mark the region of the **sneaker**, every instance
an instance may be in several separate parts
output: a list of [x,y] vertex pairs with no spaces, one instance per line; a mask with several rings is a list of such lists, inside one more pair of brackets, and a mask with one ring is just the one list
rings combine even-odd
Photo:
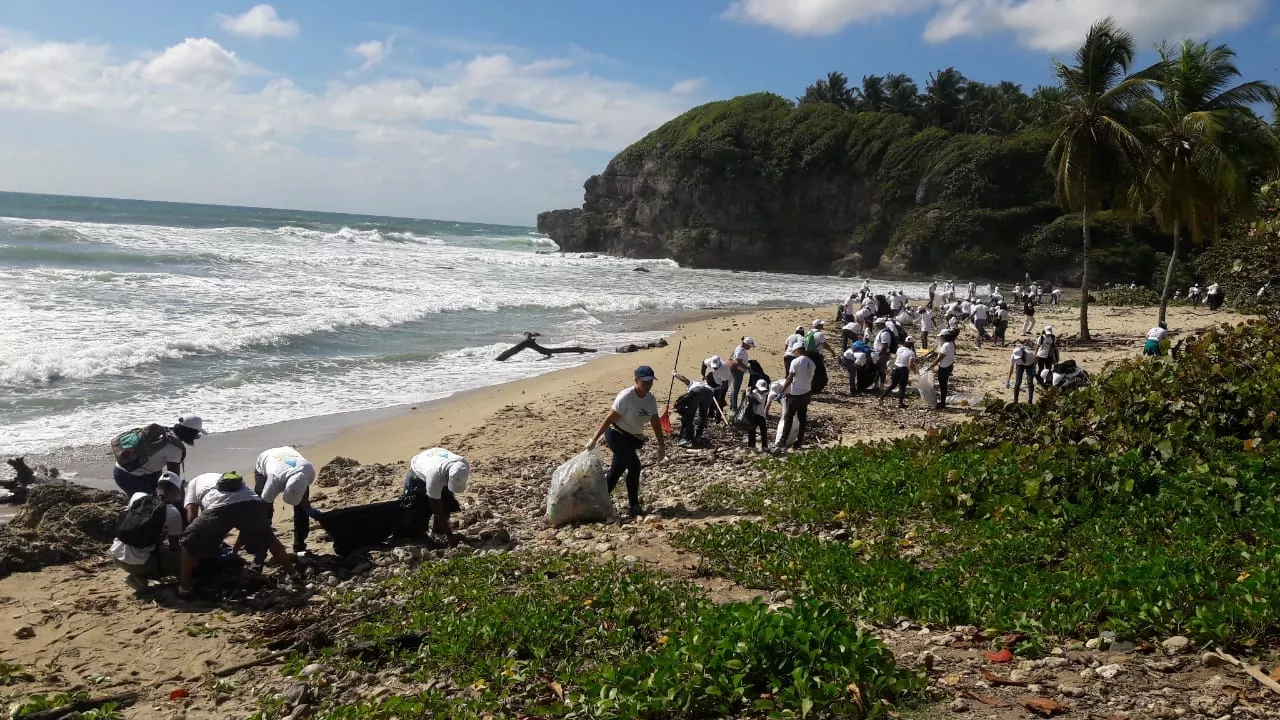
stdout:
[[138,593],[144,592],[148,589],[148,585],[146,579],[134,574],[128,574],[125,579],[126,585]]

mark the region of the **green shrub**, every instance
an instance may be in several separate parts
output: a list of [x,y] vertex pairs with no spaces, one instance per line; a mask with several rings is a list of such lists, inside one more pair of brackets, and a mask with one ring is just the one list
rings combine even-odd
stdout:
[[1092,293],[1096,302],[1104,305],[1120,307],[1143,307],[1158,306],[1161,299],[1160,292],[1147,287],[1138,286],[1133,288],[1125,287],[1108,288]]

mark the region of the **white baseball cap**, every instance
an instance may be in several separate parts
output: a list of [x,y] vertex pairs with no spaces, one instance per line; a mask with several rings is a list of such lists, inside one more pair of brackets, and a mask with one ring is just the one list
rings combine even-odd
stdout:
[[164,471],[158,479],[157,483],[167,483],[180,490],[183,486],[183,480],[179,474],[171,471]]
[[1051,325],[1047,325],[1044,329],[1044,334],[1049,335],[1054,335],[1054,329]]
[[203,427],[203,420],[199,415],[188,413],[180,416],[177,425],[196,431],[199,436],[204,436],[206,433]]
[[824,326],[825,322],[821,319],[815,319],[812,324],[815,327]]
[[723,362],[719,355],[714,355],[706,360],[706,363],[711,369],[716,370],[720,368],[723,364]]
[[461,458],[450,463],[448,470],[448,487],[451,492],[458,493],[465,492],[468,484],[470,469],[468,461]]
[[769,388],[768,383],[763,379],[759,379],[756,384],[757,391],[762,392],[767,392]]
[[754,339],[748,336],[743,339],[742,344],[750,348],[754,348],[756,345]]

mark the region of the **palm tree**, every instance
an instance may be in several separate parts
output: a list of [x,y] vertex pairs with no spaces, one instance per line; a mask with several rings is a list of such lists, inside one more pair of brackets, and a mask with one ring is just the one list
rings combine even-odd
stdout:
[[1196,245],[1217,232],[1219,216],[1225,207],[1246,206],[1252,199],[1249,180],[1250,169],[1257,160],[1272,169],[1280,159],[1272,130],[1248,106],[1277,98],[1276,88],[1265,82],[1253,81],[1230,86],[1241,73],[1234,64],[1235,53],[1227,45],[1210,46],[1185,39],[1177,49],[1162,45],[1160,69],[1153,81],[1160,97],[1147,97],[1142,104],[1146,120],[1141,132],[1149,139],[1150,163],[1144,175],[1144,182],[1134,187],[1134,206],[1151,210],[1162,229],[1172,234],[1173,242],[1159,309],[1159,322],[1164,322],[1184,229],[1188,233]]
[[884,89],[888,93],[884,105],[884,111],[903,115],[914,116],[916,111],[919,107],[918,87],[909,76],[902,74],[889,74],[885,79]]
[[964,102],[965,92],[968,80],[952,66],[943,70],[930,74],[923,99],[929,124],[943,129],[954,129],[961,118]]
[[826,103],[833,104],[843,110],[852,110],[855,105],[855,97],[854,92],[848,85],[848,78],[841,72],[831,72],[826,77],[807,87],[805,94],[799,100],[800,105],[819,103]]
[[1034,127],[1051,127],[1061,118],[1066,102],[1065,90],[1056,85],[1040,85],[1035,88],[1028,103],[1028,120]]
[[861,88],[855,91],[859,104],[860,111],[879,112],[883,109],[888,98],[888,94],[885,87],[885,78],[877,75],[864,75],[861,82]]
[[1054,175],[1058,202],[1065,210],[1079,210],[1082,222],[1082,251],[1080,340],[1090,341],[1088,318],[1091,246],[1089,212],[1103,207],[1108,200],[1124,197],[1126,182],[1140,166],[1144,148],[1132,118],[1132,107],[1149,94],[1149,70],[1135,75],[1128,75],[1135,54],[1133,37],[1108,18],[1094,23],[1076,54],[1074,66],[1054,60],[1055,74],[1063,93],[1060,117],[1055,124],[1056,139],[1047,157],[1047,165]]

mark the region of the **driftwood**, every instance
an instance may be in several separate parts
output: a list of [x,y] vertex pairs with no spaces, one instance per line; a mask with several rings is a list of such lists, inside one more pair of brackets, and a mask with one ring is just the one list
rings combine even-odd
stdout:
[[1264,673],[1258,665],[1250,665],[1219,649],[1214,654],[1230,664],[1242,670],[1274,693],[1280,694],[1280,684]]
[[527,349],[536,351],[545,357],[549,357],[556,354],[571,353],[585,354],[597,352],[597,349],[578,347],[547,348],[538,344],[535,339],[540,334],[526,331],[524,340],[505,351],[496,357],[496,361],[504,361],[517,354]]
[[119,694],[81,700],[63,705],[59,707],[32,712],[21,716],[27,720],[53,720],[77,713],[85,712],[102,706],[111,703],[121,706],[133,705],[139,698],[138,692],[125,692]]

